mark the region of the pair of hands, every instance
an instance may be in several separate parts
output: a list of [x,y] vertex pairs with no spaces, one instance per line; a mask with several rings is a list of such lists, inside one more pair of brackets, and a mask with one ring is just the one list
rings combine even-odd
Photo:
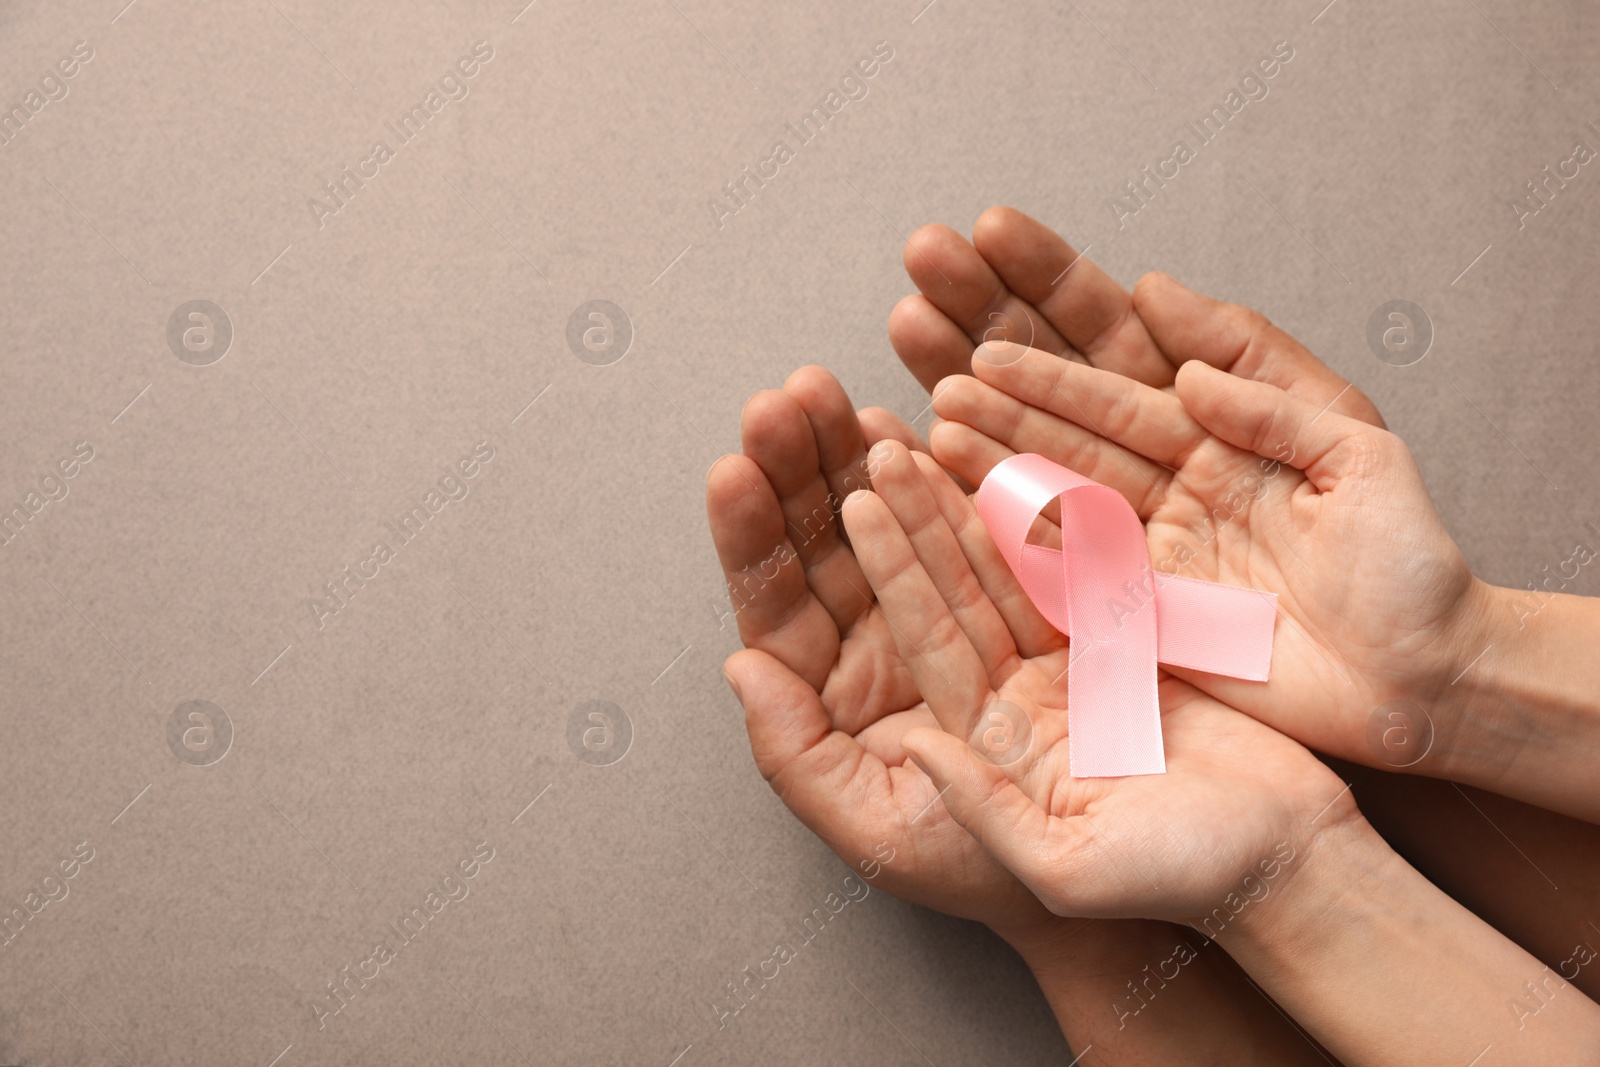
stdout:
[[[1254,312],[1213,302],[1155,274],[1128,293],[1033,219],[999,208],[979,219],[972,244],[941,226],[917,231],[905,259],[922,292],[895,308],[890,336],[903,360],[934,393],[933,463],[909,429],[879,410],[856,414],[835,380],[809,367],[744,411],[744,455],[721,460],[710,475],[707,504],[746,646],[724,668],[744,704],[757,764],[792,810],[850,863],[893,847],[882,885],[910,900],[987,923],[1015,942],[1051,928],[1051,915],[1191,920],[1214,911],[1260,862],[1359,817],[1341,782],[1300,744],[1381,766],[1367,733],[1371,709],[1398,698],[1429,706],[1473,655],[1481,589],[1435,515],[1413,462],[1362,395]],[[976,485],[994,464],[1017,451],[1038,452],[1124,493],[1147,526],[1152,561],[1166,571],[1278,592],[1281,611],[1269,684],[1195,674],[1161,684],[1168,774],[1120,779],[1071,779],[1065,759],[1065,640],[1038,615],[995,550],[966,497],[939,465]],[[996,763],[973,750],[1021,714],[1032,737]]]

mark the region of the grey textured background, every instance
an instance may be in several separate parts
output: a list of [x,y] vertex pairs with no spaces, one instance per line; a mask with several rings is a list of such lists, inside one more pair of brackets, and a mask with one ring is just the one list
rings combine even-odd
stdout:
[[[80,40],[95,55],[0,153],[0,502],[19,502],[81,440],[95,456],[0,554],[0,913],[17,906],[84,840],[95,856],[0,952],[0,1063],[579,1063],[1058,1063],[1067,1051],[1022,965],[984,931],[873,895],[851,906],[722,1032],[706,1002],[840,884],[847,869],[789,816],[752,768],[738,710],[717,669],[736,641],[703,518],[702,475],[737,439],[741,402],[806,361],[833,367],[857,400],[916,416],[926,402],[885,341],[903,234],[930,220],[967,228],[982,208],[1004,201],[1054,224],[1125,283],[1158,266],[1199,289],[1259,307],[1368,392],[1415,450],[1448,523],[1484,577],[1520,586],[1569,554],[1595,512],[1596,163],[1523,227],[1508,202],[1580,140],[1599,149],[1595,8],[1580,3],[1154,2],[717,5],[703,0],[309,4],[98,0],[0,6],[0,104],[17,102]],[[1121,232],[1107,201],[1282,40],[1296,58]],[[321,631],[306,603],[481,440],[495,459]],[[895,58],[750,204],[719,228],[707,203],[882,40]],[[310,1003],[480,841],[496,856],[350,1006],[319,1032]],[[495,58],[320,230],[307,204],[480,39]],[[1393,297],[1425,307],[1438,334],[1422,363],[1394,369],[1367,350],[1367,316]],[[236,333],[225,359],[203,368],[180,363],[165,342],[168,315],[192,298],[224,307]],[[582,765],[567,744],[568,716],[587,700],[614,701],[634,724],[632,751],[610,767]],[[625,308],[637,336],[620,363],[591,367],[566,347],[567,316],[590,298]],[[220,763],[187,766],[166,743],[173,708],[199,698],[225,709],[236,735]]]

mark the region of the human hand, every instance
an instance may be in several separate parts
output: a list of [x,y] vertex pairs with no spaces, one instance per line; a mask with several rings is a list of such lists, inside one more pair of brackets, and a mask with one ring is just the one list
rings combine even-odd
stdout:
[[[926,447],[898,418],[875,408],[853,414],[839,383],[817,367],[792,375],[784,390],[760,394],[745,408],[743,434],[746,455],[727,457],[712,468],[708,481],[708,512],[747,649],[731,656],[724,670],[742,703],[758,768],[792,812],[873,885],[909,901],[986,923],[1018,952],[1033,972],[1070,1041],[1110,1065],[1195,1059],[1320,1064],[1326,1058],[1250,986],[1235,964],[1187,931],[1157,921],[1076,919],[1056,916],[949,816],[927,776],[907,760],[898,739],[908,730],[935,723],[837,520],[838,503],[876,471],[865,446],[889,439],[900,449]],[[960,541],[987,540],[966,499],[924,456],[940,501],[962,525]],[[1152,967],[1182,966],[1189,977],[1149,1003]],[[1033,638],[1059,653],[1064,641],[1047,626],[1033,630]],[[1143,995],[1129,990],[1144,975]]]
[[1010,207],[996,206],[984,212],[974,223],[971,242],[945,225],[925,225],[911,234],[903,253],[905,269],[921,291],[897,303],[888,322],[891,343],[904,364],[928,391],[949,375],[970,374],[974,346],[989,340],[1009,340],[1170,390],[1181,363],[1197,359],[1242,377],[1276,384],[1294,396],[1379,426],[1384,423],[1369,399],[1291,338],[1250,309],[1218,302],[1191,292],[1159,272],[1144,276],[1131,293],[1045,225]]
[[[1257,456],[1244,449],[1191,449],[1197,425],[1170,396],[1132,381],[1170,390],[1185,363],[1216,367],[1316,406],[1308,423],[1345,419],[1382,428],[1381,419],[1366,397],[1256,312],[1197,295],[1162,274],[1147,275],[1130,294],[1040,223],[1009,208],[994,208],[979,217],[971,244],[945,227],[923,227],[909,240],[904,262],[923,292],[901,302],[891,317],[891,336],[901,357],[926,385],[938,374],[952,375],[933,406],[942,419],[931,434],[936,457],[975,485],[1001,459],[1019,451],[1037,452],[1123,491],[1149,525],[1153,564],[1162,569],[1272,589],[1296,534],[1284,523],[1273,524],[1279,568],[1250,535],[1267,491],[1283,501],[1300,476],[1285,470],[1289,441],[1266,442]],[[1337,591],[1298,585],[1302,597],[1279,600],[1289,624],[1280,628],[1272,682],[1264,686],[1190,672],[1185,675],[1208,691],[1318,747],[1360,762],[1390,767],[1402,757],[1365,736],[1372,709],[1399,698],[1427,708],[1485,642],[1477,640],[1485,595],[1423,496],[1428,523],[1390,551],[1437,551],[1433,569],[1403,570],[1400,582],[1365,559],[1331,522],[1321,522],[1322,546],[1345,552],[1338,561],[1325,552],[1318,574],[1340,565],[1365,578],[1347,592],[1342,572]],[[1030,354],[1025,367],[1004,367],[1015,356],[971,347],[986,339],[1031,342],[1064,358]],[[985,383],[1031,389],[1022,403],[961,377],[975,370]],[[1398,602],[1406,615],[1348,617],[1357,604],[1384,610]],[[1438,723],[1428,774],[1445,763],[1443,725]],[[1100,434],[1121,431],[1122,448],[1107,446]],[[1358,512],[1327,507],[1323,516],[1353,518]],[[1182,470],[1167,470],[1179,449],[1187,449]],[[1168,429],[1162,420],[1175,411],[1181,425]],[[1425,727],[1409,722],[1414,746]],[[1312,705],[1298,702],[1301,692],[1321,697]],[[1410,640],[1392,640],[1409,626]]]
[[[1379,413],[1363,394],[1255,311],[1196,294],[1161,273],[1148,274],[1130,294],[1045,226],[1009,208],[992,208],[976,221],[971,244],[947,227],[923,226],[908,240],[904,262],[922,292],[899,303],[890,319],[891,340],[906,366],[930,389],[946,376],[971,373],[973,346],[986,339],[1010,339],[1171,391],[1177,368],[1194,361],[1277,387],[1330,418],[1338,414],[1382,428]],[[1417,616],[1435,615],[1411,635],[1417,656],[1354,653],[1354,662],[1322,661],[1339,682],[1341,699],[1364,688],[1344,683],[1363,661],[1382,670],[1362,679],[1369,694],[1346,709],[1340,750],[1356,761],[1471,783],[1584,819],[1600,820],[1600,809],[1588,784],[1590,754],[1600,748],[1600,719],[1593,696],[1598,677],[1586,652],[1600,632],[1592,601],[1558,593],[1594,553],[1581,545],[1534,594],[1472,582],[1466,610],[1449,611],[1437,587],[1412,605]],[[972,479],[1009,453],[947,422],[932,430],[941,454],[970,450],[963,472]],[[1077,449],[1089,477],[1131,477],[1140,493],[1151,492],[1122,449]],[[1048,421],[1020,419],[1007,439],[1014,448],[1061,458],[1065,450]],[[1444,552],[1429,565],[1449,583],[1461,583],[1464,571],[1458,552],[1441,542],[1431,507],[1428,539]],[[1255,710],[1245,687],[1194,675],[1194,680],[1246,710]],[[1092,420],[1101,428],[1130,414],[1123,409]],[[1411,572],[1411,588],[1426,584],[1426,575]],[[1363,716],[1370,732],[1359,737]]]
[[[899,741],[946,790],[943,804],[1056,914],[1099,917],[1144,917],[1183,921],[1205,915],[1238,890],[1241,876],[1262,864],[1289,865],[1318,829],[1361,820],[1340,780],[1300,745],[1173,678],[1161,683],[1167,774],[1078,780],[1068,774],[1066,696],[1068,648],[1019,586],[967,500],[931,460],[887,442],[874,449],[874,491],[853,493],[842,513],[862,572],[874,591],[897,648],[939,728],[908,729]],[[1016,746],[978,756],[997,719],[1013,723]]]
[[[1261,684],[1174,668],[1173,673],[1311,747],[1363,764],[1384,766],[1391,754],[1367,735],[1372,710],[1399,698],[1430,708],[1479,649],[1485,590],[1442,525],[1404,443],[1383,429],[1311,405],[1268,383],[1241,379],[1196,360],[1183,364],[1174,396],[1121,376],[1010,344],[981,346],[973,363],[977,378],[950,378],[936,393],[934,407],[947,421],[932,436],[939,461],[972,480],[1015,451],[1035,451],[1123,492],[1145,522],[1154,570],[1277,592],[1279,615],[1270,681]],[[1418,771],[1442,774],[1448,767],[1453,723],[1434,722],[1434,753]]]
[[[1507,1014],[1519,1005],[1517,976],[1553,973],[1431,884],[1392,852],[1356,809],[1350,790],[1304,747],[1170,677],[1162,685],[1166,774],[1075,780],[1068,771],[1063,650],[1053,641],[969,507],[951,516],[940,504],[960,493],[929,459],[888,443],[874,448],[874,491],[851,494],[842,513],[862,570],[938,726],[908,729],[900,745],[932,777],[944,808],[1058,915],[1145,916],[1186,921],[1217,943],[1328,1050],[1348,1063],[1457,1064],[1492,1045],[1519,1062],[1579,1062],[1600,1036],[1600,1009],[1576,992]],[[1020,724],[1024,742],[987,759],[975,752],[996,709]],[[1393,1012],[1392,1006],[1429,980],[1441,985],[1425,1012]]]
[[[754,396],[743,412],[744,453],[720,459],[708,476],[707,505],[713,537],[726,575],[745,649],[730,657],[724,670],[744,706],[756,765],[788,807],[851,866],[877,874],[873,884],[907,900],[987,924],[1013,939],[1041,936],[1054,920],[1027,890],[948,817],[926,775],[908,763],[898,741],[907,729],[934,722],[837,520],[838,505],[849,493],[870,484],[866,436],[845,392],[827,371],[813,367],[796,371],[783,388]],[[867,423],[876,435],[907,439],[881,412]]]

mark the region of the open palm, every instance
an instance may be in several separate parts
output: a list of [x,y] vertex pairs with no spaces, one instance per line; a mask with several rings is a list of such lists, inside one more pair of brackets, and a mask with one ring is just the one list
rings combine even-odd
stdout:
[[[1080,1031],[1106,1064],[1168,1062],[1201,1049],[1226,1050],[1248,1062],[1321,1062],[1321,1057],[1253,989],[1227,956],[1207,952],[1187,966],[1196,973],[1185,990],[1162,998],[1152,1017],[1133,1005],[1141,1025],[1126,1029],[1102,1005],[1128,996],[1125,978],[1189,941],[1185,933],[1160,920],[1073,918],[1067,910],[1052,911],[952,816],[926,773],[908,760],[902,740],[911,733],[938,733],[934,714],[922,696],[915,652],[909,656],[838,522],[839,504],[868,480],[920,484],[903,445],[927,449],[905,424],[879,408],[854,412],[836,380],[817,367],[792,375],[783,390],[760,394],[745,408],[742,455],[719,460],[708,477],[708,509],[740,633],[747,647],[729,658],[724,669],[741,701],[757,766],[787,806],[862,877],[906,900],[985,923],[1019,951],[1040,979],[1074,1042]],[[992,677],[1006,697],[1031,708],[1025,716],[993,716],[980,734],[992,759],[1020,761],[1036,750],[1031,723],[1048,732],[1063,716],[1041,712],[1064,697],[1065,640],[1035,615],[1014,585],[973,596],[1019,614],[1022,655],[1007,623],[990,617],[984,646],[999,650]],[[957,544],[986,560],[986,573],[1010,580],[968,501],[925,454],[920,456],[943,517],[955,522]],[[865,451],[869,441],[898,441],[884,473]],[[1060,745],[1060,736],[1040,734],[1044,750]]]
[[1233,891],[1240,877],[1265,859],[1291,857],[1318,818],[1330,824],[1354,812],[1349,802],[1328,816],[1329,803],[1342,794],[1340,781],[1300,745],[1173,678],[1161,686],[1168,773],[1120,778],[1074,778],[1069,774],[1066,699],[1067,648],[1020,588],[965,496],[931,460],[886,443],[874,450],[874,492],[855,494],[846,502],[843,519],[897,646],[939,727],[908,732],[900,740],[951,792],[943,802],[1058,915],[1184,919],[1205,914]]
[[[1160,569],[1275,591],[1281,595],[1272,680],[1267,686],[1190,673],[1194,684],[1306,742],[1363,763],[1445,774],[1442,746],[1423,764],[1436,726],[1410,710],[1376,716],[1373,710],[1403,698],[1424,709],[1485,646],[1470,630],[1467,603],[1484,595],[1438,521],[1405,448],[1390,435],[1362,430],[1384,425],[1372,402],[1293,339],[1251,309],[1212,300],[1157,272],[1127,291],[1045,225],[1013,209],[997,206],[977,219],[970,242],[946,226],[924,226],[910,236],[903,262],[921,291],[898,304],[890,320],[891,339],[903,362],[937,397],[935,412],[956,422],[936,425],[931,435],[939,459],[973,484],[1014,451],[1035,451],[1123,491],[1149,525],[1152,563]],[[1189,395],[1223,419],[1235,393],[1310,415],[1300,420],[1315,433],[1338,427],[1343,443],[1314,467],[1305,443],[1257,422],[1248,427],[1265,435],[1227,440],[1204,433],[1174,397],[1179,370],[1193,365],[1184,377],[1199,386]],[[1004,339],[1047,353],[1037,357],[1003,349],[973,356],[977,345]],[[1319,480],[1343,462],[1344,486]],[[976,371],[994,390],[954,377]],[[1343,506],[1359,495],[1364,512]],[[1232,378],[1204,377],[1213,366]]]
[[951,379],[935,393],[935,410],[948,421],[934,432],[934,452],[941,462],[968,479],[980,480],[997,461],[1015,452],[1037,452],[1121,491],[1145,521],[1153,566],[1157,571],[1273,591],[1280,597],[1271,680],[1265,685],[1175,669],[1211,694],[1312,746],[1360,762],[1395,762],[1389,750],[1374,746],[1367,733],[1371,710],[1401,697],[1431,704],[1427,686],[1444,687],[1478,650],[1463,631],[1477,590],[1465,560],[1441,524],[1411,457],[1397,437],[1362,421],[1320,410],[1267,383],[1243,380],[1195,360],[1182,366],[1175,396],[1119,375],[1004,342],[982,345],[973,361],[977,378]]

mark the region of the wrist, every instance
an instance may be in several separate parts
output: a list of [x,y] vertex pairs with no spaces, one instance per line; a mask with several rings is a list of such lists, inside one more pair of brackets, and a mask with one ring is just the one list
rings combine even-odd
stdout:
[[1257,993],[1222,950],[1185,926],[1151,920],[1073,920],[1010,941],[1029,966],[1071,1047],[1081,1056],[1092,1048],[1094,1062],[1109,1067],[1186,1062],[1254,1062],[1321,1067],[1327,1059]]
[[1307,952],[1318,953],[1326,936],[1339,930],[1329,919],[1351,903],[1377,899],[1391,887],[1400,870],[1412,871],[1344,796],[1319,818],[1329,819],[1329,825],[1280,844],[1275,855],[1287,877],[1259,882],[1265,895],[1234,902],[1191,925],[1217,942],[1250,971],[1249,959],[1280,968]]
[[1247,1010],[1254,1006],[1216,967],[1227,960],[1215,949],[1201,957],[1204,939],[1182,927],[1155,920],[1063,918],[1048,928],[1031,929],[1023,936],[991,927],[1020,954],[1039,986],[1072,1050],[1096,1049],[1097,1062],[1113,1065],[1174,1062],[1176,1057],[1203,1049],[1218,1053],[1252,1041],[1251,1028],[1262,1025]]
[[1393,768],[1445,779],[1477,784],[1496,775],[1507,756],[1492,691],[1494,684],[1485,661],[1498,649],[1506,649],[1519,624],[1507,601],[1508,591],[1473,577],[1451,617],[1436,653],[1406,688],[1403,695],[1427,715],[1418,726],[1426,730],[1427,752],[1414,764]]
[[1589,788],[1594,755],[1600,752],[1600,669],[1592,651],[1600,635],[1600,622],[1591,599],[1542,590],[1520,590],[1493,586],[1474,580],[1470,609],[1464,614],[1453,644],[1455,653],[1436,681],[1430,711],[1437,755],[1414,768],[1417,772],[1477,786],[1592,821],[1600,811]]
[[1055,989],[1079,987],[1088,983],[1087,975],[1092,975],[1100,969],[1097,961],[1103,959],[1111,936],[1109,929],[1119,924],[1098,920],[1052,917],[1018,926],[991,923],[988,927],[1017,953],[1047,993]]
[[1310,841],[1295,875],[1252,913],[1242,915],[1217,941],[1280,1006],[1336,1057],[1346,1062],[1434,1064],[1460,1067],[1493,1045],[1504,1063],[1582,1062],[1576,1049],[1592,1051],[1600,1037],[1600,1009],[1556,974],[1433,885],[1401,859],[1359,815],[1353,812]]

